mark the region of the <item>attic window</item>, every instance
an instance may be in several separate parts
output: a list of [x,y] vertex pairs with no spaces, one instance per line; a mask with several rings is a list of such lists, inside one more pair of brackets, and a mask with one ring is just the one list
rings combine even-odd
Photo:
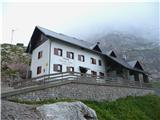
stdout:
[[115,53],[113,51],[110,55],[110,56],[115,57],[117,57]]
[[98,52],[102,52],[102,51],[99,46],[100,42],[97,42],[97,43],[92,49]]

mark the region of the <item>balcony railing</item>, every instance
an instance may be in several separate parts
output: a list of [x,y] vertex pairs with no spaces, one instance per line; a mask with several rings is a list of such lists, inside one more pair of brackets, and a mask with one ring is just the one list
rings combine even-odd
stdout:
[[140,81],[136,81],[124,79],[117,77],[99,76],[92,75],[90,74],[86,74],[75,72],[64,72],[60,73],[57,73],[46,75],[41,76],[30,79],[17,81],[12,81],[11,85],[15,88],[31,86],[44,84],[49,83],[54,83],[66,81],[73,81],[87,83],[102,84],[106,85],[119,86],[136,87],[141,88],[152,88],[152,84],[150,83],[145,83]]

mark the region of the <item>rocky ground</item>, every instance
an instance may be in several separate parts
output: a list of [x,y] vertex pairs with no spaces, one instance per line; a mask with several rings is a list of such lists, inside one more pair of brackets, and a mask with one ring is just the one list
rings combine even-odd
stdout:
[[33,106],[22,104],[12,102],[4,101],[2,99],[1,106],[1,120],[42,120],[40,116],[36,110],[34,109],[37,109]]

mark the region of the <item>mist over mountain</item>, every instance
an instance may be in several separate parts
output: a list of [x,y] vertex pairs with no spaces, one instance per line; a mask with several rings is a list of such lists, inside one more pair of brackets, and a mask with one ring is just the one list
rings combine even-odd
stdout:
[[151,37],[149,38],[148,39],[141,36],[128,33],[120,32],[108,32],[110,33],[102,34],[98,34],[87,39],[89,40],[86,41],[95,42],[100,42],[100,47],[104,50],[102,51],[106,51],[106,53],[111,50],[114,50],[118,56],[119,58],[123,58],[123,56],[126,56],[127,59],[125,60],[130,61],[135,60],[139,60],[144,67],[147,72],[149,72],[154,79],[159,79],[160,77],[160,64],[159,66],[160,60],[160,42],[156,36],[155,38],[157,39],[151,39]]

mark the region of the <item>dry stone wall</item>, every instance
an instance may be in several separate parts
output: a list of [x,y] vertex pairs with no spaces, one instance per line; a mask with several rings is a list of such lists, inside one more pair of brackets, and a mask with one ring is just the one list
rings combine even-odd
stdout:
[[65,98],[74,99],[87,100],[91,100],[100,101],[107,100],[111,101],[114,100],[128,96],[142,96],[148,94],[154,94],[154,90],[150,89],[145,89],[139,88],[133,87],[135,88],[119,86],[99,85],[95,84],[69,83],[70,84],[66,84],[43,89],[29,92],[16,95],[9,97],[8,98],[8,99],[12,99],[29,100],[35,100],[37,101],[47,99],[61,99]]

